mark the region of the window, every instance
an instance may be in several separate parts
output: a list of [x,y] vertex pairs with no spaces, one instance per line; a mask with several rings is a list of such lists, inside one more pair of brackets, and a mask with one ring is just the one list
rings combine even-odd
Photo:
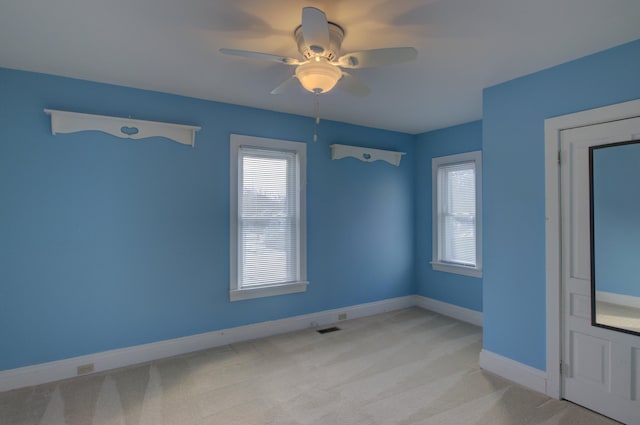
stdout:
[[231,264],[230,297],[231,301],[305,291],[308,283],[306,279],[306,145],[302,143],[260,138],[232,134],[231,139],[231,185],[230,189],[231,237]]
[[436,270],[462,274],[477,277],[482,277],[481,223],[481,151],[477,151],[455,155],[433,158],[432,162],[433,196],[433,254],[432,267]]

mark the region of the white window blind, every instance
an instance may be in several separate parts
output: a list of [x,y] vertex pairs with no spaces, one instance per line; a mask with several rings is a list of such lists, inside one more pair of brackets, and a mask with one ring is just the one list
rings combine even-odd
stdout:
[[442,166],[439,171],[441,194],[441,209],[440,213],[441,227],[441,261],[476,267],[476,203],[475,162],[462,163]]
[[300,244],[299,229],[300,225],[299,170],[296,152],[279,151],[241,146],[238,151],[239,194],[238,199],[238,289],[246,289],[259,286],[292,283],[300,280],[299,258],[300,254]]

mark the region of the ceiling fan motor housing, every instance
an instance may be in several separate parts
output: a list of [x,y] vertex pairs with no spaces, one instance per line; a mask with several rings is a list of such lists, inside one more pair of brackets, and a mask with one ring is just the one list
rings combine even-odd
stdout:
[[301,25],[296,28],[294,32],[294,36],[298,46],[298,50],[303,57],[308,60],[316,56],[321,56],[326,58],[330,61],[334,61],[339,56],[344,35],[344,30],[338,25],[328,21],[329,37],[329,46],[327,50],[321,46],[315,46],[306,44],[303,38]]

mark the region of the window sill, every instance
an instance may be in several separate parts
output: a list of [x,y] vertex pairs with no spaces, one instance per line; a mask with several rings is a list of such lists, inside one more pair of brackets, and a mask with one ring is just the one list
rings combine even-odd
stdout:
[[482,270],[480,269],[447,263],[436,262],[431,262],[433,270],[464,275],[478,278],[482,278]]
[[305,292],[308,285],[308,281],[298,282],[258,287],[247,289],[230,290],[230,301],[237,301],[249,299],[296,293]]

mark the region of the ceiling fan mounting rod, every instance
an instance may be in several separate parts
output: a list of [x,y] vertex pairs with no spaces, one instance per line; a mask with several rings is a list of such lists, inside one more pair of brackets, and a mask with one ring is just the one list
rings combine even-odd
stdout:
[[329,45],[326,49],[321,46],[310,45],[304,41],[301,24],[294,30],[294,37],[298,46],[298,50],[303,57],[308,60],[316,56],[321,56],[326,57],[329,61],[333,61],[340,56],[341,47],[344,37],[344,32],[343,28],[336,24],[328,21],[329,39]]

